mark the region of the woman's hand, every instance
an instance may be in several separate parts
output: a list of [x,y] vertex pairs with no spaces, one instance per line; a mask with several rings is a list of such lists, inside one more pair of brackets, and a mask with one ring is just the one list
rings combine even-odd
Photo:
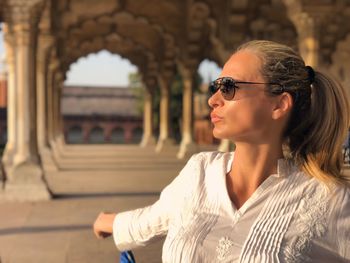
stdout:
[[93,228],[95,234],[97,238],[105,238],[111,235],[113,231],[113,222],[116,215],[115,213],[109,213],[101,212],[98,216],[94,223]]

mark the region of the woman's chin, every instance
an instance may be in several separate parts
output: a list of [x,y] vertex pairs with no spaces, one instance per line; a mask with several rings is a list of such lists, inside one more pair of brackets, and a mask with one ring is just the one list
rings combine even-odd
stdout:
[[226,139],[231,141],[235,141],[237,139],[241,137],[236,134],[230,133],[229,133],[222,131],[213,129],[213,137],[217,139],[222,140]]
[[213,132],[214,139],[215,138],[220,140],[225,139],[229,139],[229,136],[228,136],[221,132],[214,129]]

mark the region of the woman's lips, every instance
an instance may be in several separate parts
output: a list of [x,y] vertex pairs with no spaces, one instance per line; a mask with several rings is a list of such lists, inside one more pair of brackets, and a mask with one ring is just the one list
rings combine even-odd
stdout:
[[213,113],[211,115],[211,122],[214,123],[218,122],[222,120],[222,117],[219,116]]

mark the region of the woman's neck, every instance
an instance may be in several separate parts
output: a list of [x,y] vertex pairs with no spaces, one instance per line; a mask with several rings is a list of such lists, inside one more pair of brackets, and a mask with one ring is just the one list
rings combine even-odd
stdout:
[[255,145],[244,143],[237,143],[236,146],[235,155],[231,170],[227,177],[227,187],[231,200],[235,203],[236,207],[240,207],[269,176],[277,173],[277,167],[278,159],[283,158],[282,146],[280,145],[273,147],[271,144]]

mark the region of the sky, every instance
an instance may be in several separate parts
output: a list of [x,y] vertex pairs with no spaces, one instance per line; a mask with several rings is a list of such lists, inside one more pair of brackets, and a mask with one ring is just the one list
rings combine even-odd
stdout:
[[[67,73],[67,78],[65,82],[66,85],[107,86],[128,86],[128,75],[133,72],[137,72],[137,67],[131,64],[128,60],[123,58],[116,54],[112,54],[105,50],[81,58],[71,65],[69,70]],[[200,65],[198,70],[203,79],[204,82],[208,82],[208,79],[212,80],[217,78],[221,70],[215,63],[207,60],[204,60]],[[4,47],[2,31],[0,29],[0,56],[1,60],[0,67],[0,71],[2,71],[4,67],[3,63],[5,51]]]

